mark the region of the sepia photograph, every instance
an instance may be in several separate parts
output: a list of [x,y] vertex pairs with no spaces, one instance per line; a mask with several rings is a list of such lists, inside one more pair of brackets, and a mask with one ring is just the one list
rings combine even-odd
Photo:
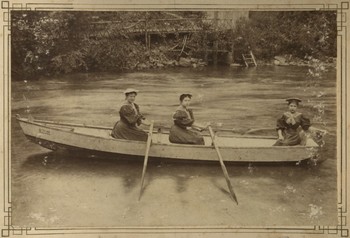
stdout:
[[217,236],[286,234],[278,237],[321,236],[348,237],[347,210],[347,102],[347,29],[349,2],[322,4],[270,5],[204,4],[145,5],[117,2],[93,5],[89,3],[2,1],[3,51],[2,115],[3,211],[2,237],[44,236],[117,237],[148,236],[166,234],[210,237]]

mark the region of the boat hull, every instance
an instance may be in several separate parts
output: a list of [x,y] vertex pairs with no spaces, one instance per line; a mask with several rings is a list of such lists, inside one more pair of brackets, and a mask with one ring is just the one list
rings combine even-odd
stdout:
[[[63,147],[73,150],[82,150],[112,154],[119,154],[139,156],[144,156],[146,146],[146,142],[134,141],[115,139],[111,137],[109,129],[99,129],[79,127],[57,125],[53,125],[32,122],[26,119],[18,119],[24,134],[32,141],[39,145],[52,150],[56,150]],[[220,150],[222,156],[225,161],[242,162],[294,162],[308,159],[314,156],[318,148],[316,143],[308,146],[229,146],[222,143]],[[155,134],[153,138],[149,156],[153,157],[186,160],[217,161],[217,155],[214,147],[207,143],[207,145],[188,145],[167,143],[157,140],[160,135]],[[270,144],[272,139],[256,139],[257,145],[264,144],[267,140]],[[254,140],[247,138],[239,138],[239,141],[250,140]]]

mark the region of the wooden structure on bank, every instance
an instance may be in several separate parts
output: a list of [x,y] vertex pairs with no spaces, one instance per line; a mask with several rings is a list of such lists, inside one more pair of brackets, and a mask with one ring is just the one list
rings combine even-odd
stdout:
[[247,54],[242,54],[242,57],[245,63],[246,67],[253,66],[257,66],[257,64],[254,56],[252,52],[253,51],[249,51],[249,53]]
[[[218,64],[218,60],[219,55],[225,55],[227,64],[233,63],[234,56],[235,42],[233,33],[236,21],[242,17],[248,17],[249,12],[236,12],[232,11],[222,12],[214,11],[208,13],[206,18],[184,18],[180,17],[176,18],[156,19],[139,19],[135,21],[123,22],[107,21],[100,21],[90,24],[90,28],[88,37],[100,38],[103,37],[112,37],[116,35],[135,35],[144,36],[144,41],[146,46],[150,51],[152,43],[152,37],[161,36],[177,35],[182,38],[182,42],[180,42],[174,46],[168,47],[167,51],[178,53],[178,56],[184,55],[189,56],[190,54],[186,50],[187,47],[192,52],[201,53],[206,62],[211,61],[214,65]],[[191,48],[189,45],[190,36],[195,33],[203,33],[203,39],[202,47]],[[231,44],[221,45],[219,41],[219,34],[223,32],[227,34],[231,34],[232,38]],[[242,55],[244,63],[248,66],[257,65],[253,55],[250,51],[247,55]],[[253,58],[254,65],[249,60]]]

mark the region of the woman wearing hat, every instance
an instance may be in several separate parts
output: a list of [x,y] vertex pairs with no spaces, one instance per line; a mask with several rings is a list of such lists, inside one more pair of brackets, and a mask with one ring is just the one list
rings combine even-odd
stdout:
[[186,144],[193,144],[204,145],[204,140],[202,135],[198,132],[192,129],[200,130],[204,130],[209,124],[204,126],[196,124],[194,118],[192,110],[188,108],[191,100],[192,96],[191,94],[182,94],[179,99],[180,99],[180,104],[173,116],[174,125],[170,128],[169,141],[173,143]]
[[133,89],[129,88],[124,91],[125,97],[126,97],[119,111],[120,119],[115,125],[112,131],[112,137],[119,139],[135,140],[140,141],[147,141],[148,136],[146,132],[137,127],[142,124],[149,125],[146,121],[145,117],[141,113],[138,105],[134,102],[137,95],[138,90]]
[[302,139],[299,133],[299,126],[305,131],[309,130],[310,124],[310,120],[301,113],[296,111],[301,100],[297,98],[290,98],[285,100],[288,102],[289,111],[284,113],[277,121],[278,141],[273,145],[278,146],[289,146],[298,145],[301,143]]

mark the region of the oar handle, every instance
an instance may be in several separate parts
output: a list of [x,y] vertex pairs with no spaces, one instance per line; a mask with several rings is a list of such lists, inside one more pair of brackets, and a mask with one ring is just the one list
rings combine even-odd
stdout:
[[152,141],[153,129],[154,125],[154,121],[152,120],[150,124],[148,135],[146,147],[146,154],[148,158],[148,154],[150,146]]

